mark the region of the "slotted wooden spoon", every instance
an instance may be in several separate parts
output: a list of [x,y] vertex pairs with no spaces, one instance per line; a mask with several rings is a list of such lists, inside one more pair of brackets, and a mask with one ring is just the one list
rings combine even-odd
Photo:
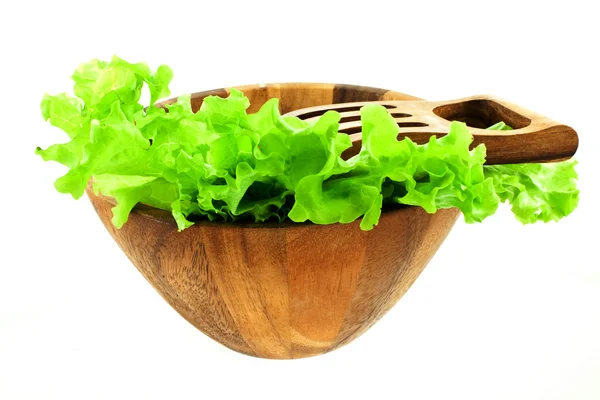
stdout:
[[[343,154],[345,159],[359,153],[361,145],[361,133],[360,108],[366,104],[375,103],[383,105],[396,120],[400,128],[399,139],[407,137],[420,144],[426,143],[433,134],[440,137],[448,133],[451,121],[457,120],[465,122],[469,126],[474,138],[473,147],[483,142],[487,149],[486,164],[499,164],[561,161],[572,157],[578,148],[578,137],[576,131],[570,127],[501,99],[486,95],[480,95],[456,100],[432,102],[428,101],[383,101],[342,103],[305,108],[292,111],[287,114],[309,121],[315,120],[329,110],[335,110],[341,113],[340,132],[350,134],[354,146]],[[501,121],[512,127],[511,131],[493,131],[484,129]]]

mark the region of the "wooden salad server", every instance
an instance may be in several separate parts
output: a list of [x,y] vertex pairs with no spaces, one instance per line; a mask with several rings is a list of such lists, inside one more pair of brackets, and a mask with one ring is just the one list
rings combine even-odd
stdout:
[[[308,121],[314,121],[327,111],[334,110],[341,114],[340,132],[349,134],[354,145],[344,153],[344,159],[359,153],[361,145],[361,131],[360,108],[365,105],[374,103],[383,105],[396,120],[400,129],[398,140],[407,137],[420,144],[426,143],[432,135],[440,137],[448,133],[451,121],[455,120],[464,122],[469,126],[474,138],[472,148],[483,142],[487,149],[486,164],[540,163],[566,160],[574,155],[578,146],[578,137],[576,131],[570,127],[506,101],[493,96],[481,95],[455,100],[434,102],[430,101],[378,101],[331,104],[294,110],[286,114]],[[497,131],[484,129],[502,121],[514,130]]]

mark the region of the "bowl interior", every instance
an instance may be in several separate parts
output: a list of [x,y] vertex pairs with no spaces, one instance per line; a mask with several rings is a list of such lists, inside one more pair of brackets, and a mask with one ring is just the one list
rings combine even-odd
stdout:
[[[281,114],[285,114],[298,109],[322,105],[366,101],[393,100],[421,100],[416,97],[402,93],[385,89],[356,85],[324,83],[274,83],[270,84],[258,84],[239,86],[234,88],[242,91],[249,99],[251,104],[248,110],[249,113],[255,112],[268,100],[275,97],[280,99],[279,105]],[[228,88],[221,88],[193,93],[191,97],[192,108],[194,112],[199,109],[204,98],[211,95],[226,97],[230,94]],[[175,102],[177,98],[173,98],[158,104],[160,105]]]
[[[278,98],[281,115],[298,109],[322,105],[367,101],[396,100],[421,100],[420,98],[399,92],[385,89],[357,85],[324,83],[273,83],[269,84],[256,84],[233,87],[242,91],[250,100],[249,114],[258,111],[265,102],[272,98]],[[175,223],[170,212],[138,203],[131,212]],[[227,97],[231,91],[227,88],[220,88],[200,92],[192,93],[191,98],[191,105],[194,112],[198,111],[205,97],[213,95],[221,97]],[[301,224],[283,222],[285,223],[262,223],[259,227],[279,227],[292,225],[296,226]],[[156,104],[162,106],[176,102],[177,96]],[[251,226],[256,224],[246,223],[234,223],[238,226]],[[232,223],[218,223],[210,222],[211,225],[221,225],[226,226]],[[111,203],[117,205],[113,198],[107,200]],[[91,191],[91,182],[89,187]]]

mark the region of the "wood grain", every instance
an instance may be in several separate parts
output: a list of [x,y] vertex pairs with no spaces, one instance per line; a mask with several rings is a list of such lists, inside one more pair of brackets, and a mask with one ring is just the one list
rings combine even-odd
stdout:
[[[371,231],[360,231],[359,223],[323,225],[285,223],[245,224],[200,222],[181,232],[168,212],[141,205],[135,207],[125,225],[117,230],[111,222],[114,199],[93,193],[90,183],[86,191],[106,229],[140,272],[165,300],[188,321],[211,338],[236,351],[258,357],[278,359],[300,358],[326,353],[350,342],[362,334],[388,311],[408,289],[435,253],[453,226],[459,214],[457,209],[441,210],[431,216],[418,207],[398,207],[383,212],[379,224]],[[384,90],[344,85],[314,84],[252,85],[242,88],[256,107],[274,95],[280,97],[283,111],[336,101],[378,99],[410,100],[414,97]],[[193,108],[198,109],[207,92],[193,95]],[[210,93],[225,96],[227,91],[217,90]]]
[[[426,143],[432,135],[440,137],[448,133],[451,121],[462,121],[468,125],[474,138],[471,148],[483,143],[487,149],[486,164],[502,164],[536,162],[550,162],[568,159],[574,155],[578,147],[578,136],[574,129],[512,103],[490,95],[482,95],[455,100],[434,102],[430,101],[365,100],[344,104],[321,105],[290,111],[287,115],[293,115],[308,121],[313,121],[329,110],[339,110],[341,117],[340,132],[349,134],[354,145],[344,153],[344,157],[348,158],[358,153],[361,146],[361,133],[360,108],[368,101],[384,105],[395,119],[399,127],[398,140],[407,137],[420,144]],[[502,121],[515,129],[508,131],[490,131],[485,128]]]

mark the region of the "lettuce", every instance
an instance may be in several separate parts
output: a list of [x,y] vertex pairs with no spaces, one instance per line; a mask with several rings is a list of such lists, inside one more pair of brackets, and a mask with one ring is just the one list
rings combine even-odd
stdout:
[[[59,162],[70,169],[55,182],[56,189],[77,199],[82,196],[91,178],[95,192],[114,197],[118,204],[113,209],[113,224],[122,227],[134,206],[139,202],[170,211],[181,231],[198,219],[268,221],[289,219],[296,222],[310,221],[317,224],[348,223],[361,218],[361,229],[370,230],[377,224],[383,207],[398,204],[420,206],[431,214],[442,208],[456,207],[461,210],[467,222],[479,222],[494,213],[501,202],[509,202],[515,215],[523,223],[557,220],[571,213],[577,204],[575,161],[550,164],[485,165],[486,150],[484,144],[468,150],[473,139],[465,123],[453,122],[447,135],[440,138],[432,137],[427,144],[418,145],[408,138],[398,141],[398,126],[385,108],[378,105],[367,105],[361,109],[363,142],[359,154],[345,161],[341,154],[352,145],[349,136],[339,132],[340,114],[331,110],[312,123],[279,114],[278,99],[270,99],[255,114],[248,114],[249,100],[239,91],[232,88],[228,98],[207,97],[198,113],[191,110],[190,96],[182,96],[173,104],[160,108],[153,105],[156,100],[169,95],[168,85],[173,75],[169,67],[161,66],[153,73],[145,63],[131,64],[115,56],[110,62],[94,61],[80,65],[73,75],[75,98],[65,94],[43,96],[41,107],[43,118],[65,132],[71,141],[35,151],[44,159]],[[141,106],[140,99],[145,86],[150,91],[150,107]],[[489,129],[507,130],[511,128],[500,122]]]

